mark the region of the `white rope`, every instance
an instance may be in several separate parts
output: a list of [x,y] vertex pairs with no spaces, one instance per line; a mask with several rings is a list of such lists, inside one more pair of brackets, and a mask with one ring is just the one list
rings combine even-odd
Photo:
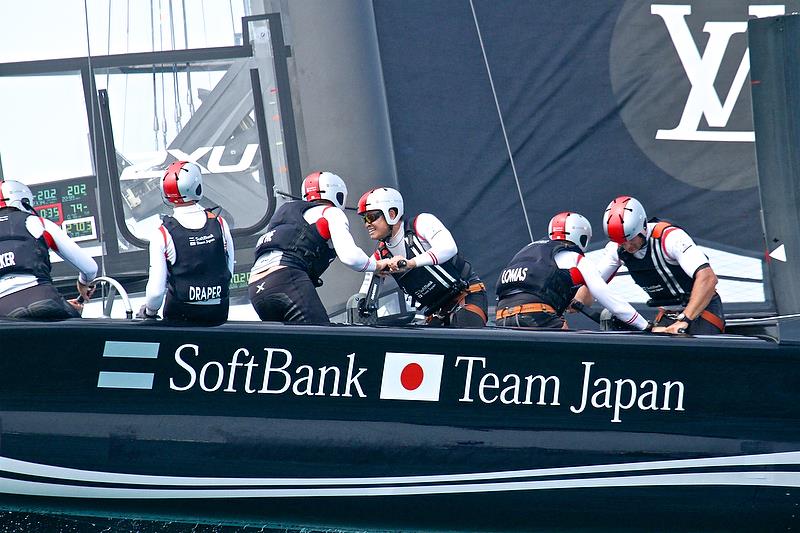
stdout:
[[494,83],[483,41],[473,2],[473,0],[469,0],[471,10],[477,33],[486,69],[494,99],[500,123],[503,136],[506,146],[511,166],[523,211],[531,243],[534,239],[523,196],[520,183],[516,169],[512,152],[508,138]]

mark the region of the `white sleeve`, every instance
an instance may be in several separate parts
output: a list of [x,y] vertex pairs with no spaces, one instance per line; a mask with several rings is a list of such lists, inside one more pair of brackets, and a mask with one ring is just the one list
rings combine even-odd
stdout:
[[55,253],[74,267],[79,271],[79,281],[84,284],[88,284],[96,277],[98,269],[97,264],[90,254],[75,243],[67,234],[64,230],[48,219],[31,216],[26,221],[26,226],[31,233],[38,237],[33,233],[31,225],[38,225],[41,229],[38,235],[49,234],[49,239],[45,236],[45,241],[51,240],[52,244],[48,243]]
[[441,264],[449,260],[458,253],[458,249],[452,235],[439,219],[433,215],[428,213],[422,213],[415,218],[413,230],[422,241],[428,243],[430,247],[427,251],[414,257],[417,267],[429,265]]
[[166,259],[167,245],[165,242],[165,236],[169,237],[169,233],[165,229],[163,234],[161,230],[163,224],[150,235],[149,254],[149,276],[145,293],[147,310],[154,314],[159,310],[162,304],[166,289],[167,275],[167,257]]
[[594,264],[602,279],[607,283],[612,279],[618,270],[623,264],[618,254],[619,245],[612,241],[606,245],[601,254],[596,257]]
[[352,269],[359,272],[370,272],[374,271],[376,267],[376,263],[375,259],[368,255],[360,248],[355,243],[349,229],[349,222],[344,212],[337,208],[324,209],[323,216],[327,221],[331,239],[337,255],[340,261]]
[[709,259],[700,249],[686,232],[680,228],[672,227],[667,229],[662,237],[662,242],[666,252],[667,257],[677,262],[689,277],[693,277],[698,268],[703,265],[709,263]]
[[234,244],[228,224],[222,217],[219,217],[220,224],[222,228],[223,236],[225,245],[225,249],[227,257],[228,270],[232,275],[234,272],[234,267],[235,255]]
[[604,307],[606,308],[616,317],[627,324],[642,330],[647,326],[647,321],[627,302],[620,299],[614,294],[601,276],[596,266],[588,258],[584,257],[578,260],[577,267],[583,278],[584,282],[594,298]]

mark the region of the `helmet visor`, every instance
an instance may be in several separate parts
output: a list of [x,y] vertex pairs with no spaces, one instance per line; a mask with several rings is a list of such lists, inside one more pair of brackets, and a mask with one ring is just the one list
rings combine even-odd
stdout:
[[370,224],[378,220],[383,216],[383,212],[379,210],[374,210],[365,212],[361,216],[365,223]]

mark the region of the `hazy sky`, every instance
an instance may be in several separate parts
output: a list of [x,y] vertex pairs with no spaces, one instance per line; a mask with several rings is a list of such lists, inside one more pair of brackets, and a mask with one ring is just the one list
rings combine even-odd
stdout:
[[[176,49],[191,48],[233,45],[235,32],[240,34],[243,0],[88,0],[37,0],[33,2],[0,1],[0,62],[7,62],[87,56],[86,5],[88,14],[91,56]],[[70,75],[0,78],[0,154],[5,177],[31,183],[93,174],[88,137],[88,125],[80,76],[77,72]],[[145,152],[163,148],[163,138],[157,146],[153,129],[155,117],[159,116],[159,130],[166,122],[168,142],[176,133],[175,101],[180,101],[183,124],[188,120],[188,92],[185,75],[158,74],[155,81],[155,103],[153,75],[97,75],[97,88],[107,88],[112,105],[112,117],[118,149],[129,158],[135,159]],[[197,88],[213,88],[220,75],[195,73],[192,77],[194,103],[198,108]],[[184,33],[184,17],[188,29]]]

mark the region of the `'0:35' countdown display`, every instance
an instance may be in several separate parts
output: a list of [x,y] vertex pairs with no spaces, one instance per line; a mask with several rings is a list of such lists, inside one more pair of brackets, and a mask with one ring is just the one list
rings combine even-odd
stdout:
[[46,218],[62,227],[73,240],[77,242],[95,240],[98,234],[96,218],[96,202],[95,185],[91,179],[79,178],[30,186],[33,193],[33,206],[41,217]]

